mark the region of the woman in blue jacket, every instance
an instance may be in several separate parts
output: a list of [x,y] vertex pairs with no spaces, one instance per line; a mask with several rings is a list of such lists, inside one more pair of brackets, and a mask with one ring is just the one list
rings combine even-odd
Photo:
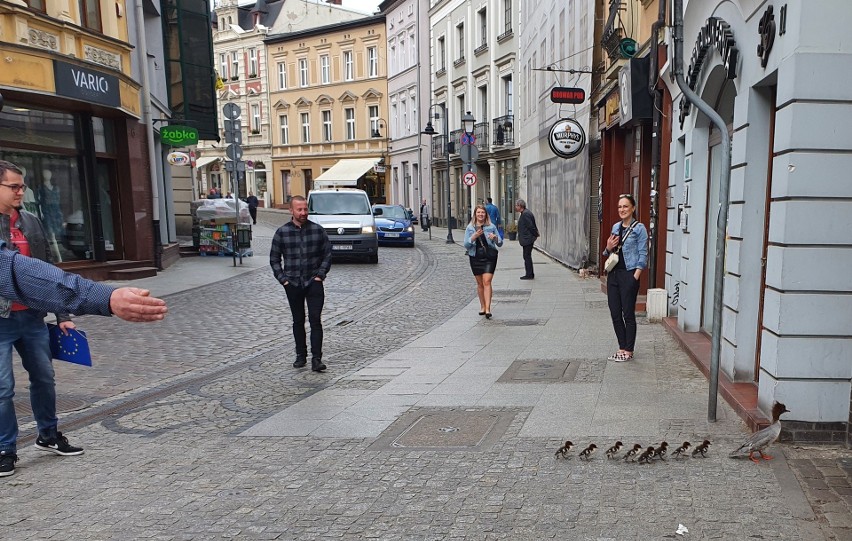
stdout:
[[610,236],[607,241],[603,255],[608,257],[612,253],[618,253],[619,260],[615,267],[608,273],[607,282],[608,305],[619,345],[619,350],[607,359],[620,362],[633,360],[637,328],[635,313],[635,308],[639,287],[641,274],[647,266],[648,235],[645,226],[634,217],[636,203],[634,197],[628,193],[619,196],[617,210],[621,220],[613,225]]
[[499,235],[497,227],[491,223],[487,211],[483,205],[479,204],[475,209],[473,217],[465,232],[464,246],[468,252],[472,271],[477,283],[477,291],[481,306],[479,315],[485,315],[486,319],[491,319],[492,281],[496,268],[498,256],[498,248],[504,243]]

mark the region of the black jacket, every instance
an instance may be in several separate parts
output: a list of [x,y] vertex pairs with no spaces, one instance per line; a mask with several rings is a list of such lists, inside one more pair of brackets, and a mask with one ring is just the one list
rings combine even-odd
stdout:
[[526,246],[534,244],[535,240],[540,236],[533,213],[528,209],[524,209],[518,219],[517,224],[518,241],[521,246]]

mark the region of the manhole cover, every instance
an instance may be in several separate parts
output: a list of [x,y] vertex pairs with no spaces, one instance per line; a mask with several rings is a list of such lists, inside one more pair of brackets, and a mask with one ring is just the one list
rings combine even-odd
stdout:
[[580,363],[567,360],[530,359],[514,361],[498,380],[499,383],[540,383],[571,382],[575,379]]
[[534,319],[518,319],[514,320],[499,320],[505,326],[514,327],[519,326],[535,326],[543,324],[542,320]]
[[515,413],[510,411],[440,410],[417,410],[404,415],[390,426],[370,447],[371,450],[384,449],[449,449],[482,450],[494,444],[507,429]]
[[[57,413],[62,413],[80,410],[88,405],[88,401],[75,397],[69,397],[57,396],[56,401],[56,409]],[[17,415],[24,416],[32,415],[32,412],[28,395],[14,399],[15,410]]]

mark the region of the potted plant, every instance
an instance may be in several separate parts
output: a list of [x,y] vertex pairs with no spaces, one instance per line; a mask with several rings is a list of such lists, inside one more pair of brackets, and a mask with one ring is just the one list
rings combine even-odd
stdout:
[[517,224],[513,222],[508,224],[505,228],[506,236],[507,234],[508,239],[512,241],[516,240],[517,236]]

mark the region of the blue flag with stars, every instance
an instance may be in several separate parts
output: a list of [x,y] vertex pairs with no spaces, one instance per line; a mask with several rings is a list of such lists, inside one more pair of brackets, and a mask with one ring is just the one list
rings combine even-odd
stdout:
[[56,324],[48,324],[51,354],[54,359],[65,361],[86,366],[92,366],[92,362],[90,350],[87,338],[85,333],[76,329],[69,329],[67,336]]

